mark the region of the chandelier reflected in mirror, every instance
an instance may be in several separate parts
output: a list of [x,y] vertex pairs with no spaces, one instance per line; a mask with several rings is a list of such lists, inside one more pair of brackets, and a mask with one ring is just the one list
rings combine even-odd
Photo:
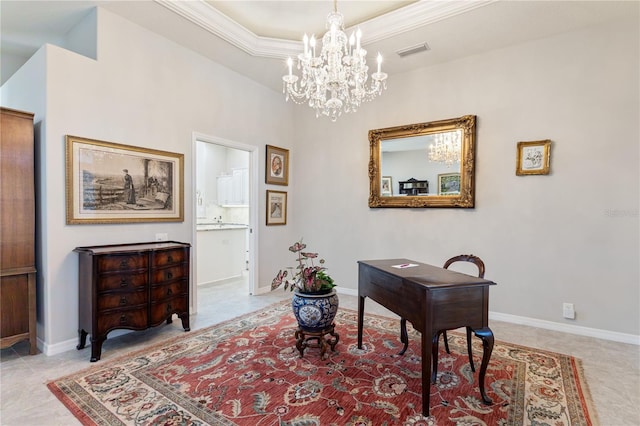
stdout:
[[316,116],[325,115],[335,122],[342,113],[355,112],[362,102],[368,101],[381,94],[386,87],[387,74],[381,71],[382,56],[378,53],[377,60],[377,72],[373,73],[369,82],[368,69],[366,62],[366,50],[361,47],[362,34],[359,29],[347,37],[344,31],[344,19],[342,14],[337,11],[337,0],[334,0],[334,11],[328,15],[326,25],[327,31],[322,38],[322,47],[317,46],[318,41],[313,34],[310,39],[305,33],[303,40],[305,50],[298,55],[296,68],[300,71],[300,78],[293,73],[293,59],[287,58],[288,74],[283,77],[283,91],[286,95],[286,100],[292,99],[296,103],[300,104],[305,102],[316,111]]
[[455,131],[444,132],[433,134],[433,143],[429,147],[428,157],[429,161],[443,163],[449,166],[460,162],[461,156],[461,133],[460,129]]

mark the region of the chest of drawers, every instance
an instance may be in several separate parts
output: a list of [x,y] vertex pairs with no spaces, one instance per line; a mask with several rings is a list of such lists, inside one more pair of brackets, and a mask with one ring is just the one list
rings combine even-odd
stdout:
[[171,323],[174,313],[180,318],[185,331],[189,331],[189,294],[190,244],[174,242],[160,242],[101,246],[79,247],[73,250],[79,254],[79,340],[78,349],[85,348],[87,335],[90,335],[91,349],[91,363],[100,360],[102,345],[109,332],[116,329],[142,330],[159,325],[164,322]]

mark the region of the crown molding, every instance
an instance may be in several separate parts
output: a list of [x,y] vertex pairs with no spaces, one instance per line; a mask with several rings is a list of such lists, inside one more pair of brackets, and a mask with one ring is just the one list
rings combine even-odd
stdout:
[[180,2],[168,0],[154,0],[154,1],[197,25],[209,32],[219,37],[247,53],[253,56],[282,59],[291,56],[296,56],[301,50],[301,42],[273,38],[261,37],[248,30],[207,3],[203,0]]
[[[366,44],[377,42],[451,17],[468,12],[472,10],[495,2],[500,0],[474,0],[470,1],[419,1],[391,12],[369,20],[354,27],[359,27],[366,36]],[[353,26],[347,30],[353,29]]]
[[[168,0],[154,0],[154,1],[226,41],[250,55],[260,57],[282,59],[299,54],[302,48],[302,42],[258,36],[222,13],[203,0],[180,2]],[[372,19],[357,25],[366,35],[366,41],[364,45],[383,40],[408,31],[493,3],[499,0],[476,0],[472,1],[419,1],[399,9]],[[346,28],[347,33],[355,27]]]

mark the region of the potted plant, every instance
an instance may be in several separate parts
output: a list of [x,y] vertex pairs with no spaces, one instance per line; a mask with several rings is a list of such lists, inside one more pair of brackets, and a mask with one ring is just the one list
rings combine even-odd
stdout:
[[272,291],[284,284],[284,289],[293,291],[292,308],[299,325],[304,331],[320,331],[328,329],[333,323],[338,307],[338,298],[336,293],[334,280],[327,274],[327,268],[323,266],[326,261],[318,258],[318,253],[304,251],[307,247],[300,239],[288,249],[297,256],[297,266],[289,267],[284,270],[280,270],[272,282]]

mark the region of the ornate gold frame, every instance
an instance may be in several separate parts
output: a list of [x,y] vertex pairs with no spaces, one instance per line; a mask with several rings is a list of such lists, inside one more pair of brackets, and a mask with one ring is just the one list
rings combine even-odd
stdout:
[[[369,132],[370,155],[369,168],[370,189],[368,202],[370,208],[383,207],[407,207],[411,208],[440,207],[473,208],[475,200],[474,195],[475,178],[474,173],[476,133],[476,115],[466,115],[457,118],[371,130]],[[397,139],[451,131],[458,129],[462,130],[460,175],[460,193],[455,195],[403,196],[382,196],[380,187],[381,177],[381,141],[388,139]]]
[[[550,171],[550,154],[551,140],[539,140],[541,141],[518,142],[517,147],[516,175],[520,176],[529,175],[547,175]],[[524,150],[527,148],[536,148],[542,151],[540,161],[540,166],[531,168],[525,167],[523,163],[524,159]]]

